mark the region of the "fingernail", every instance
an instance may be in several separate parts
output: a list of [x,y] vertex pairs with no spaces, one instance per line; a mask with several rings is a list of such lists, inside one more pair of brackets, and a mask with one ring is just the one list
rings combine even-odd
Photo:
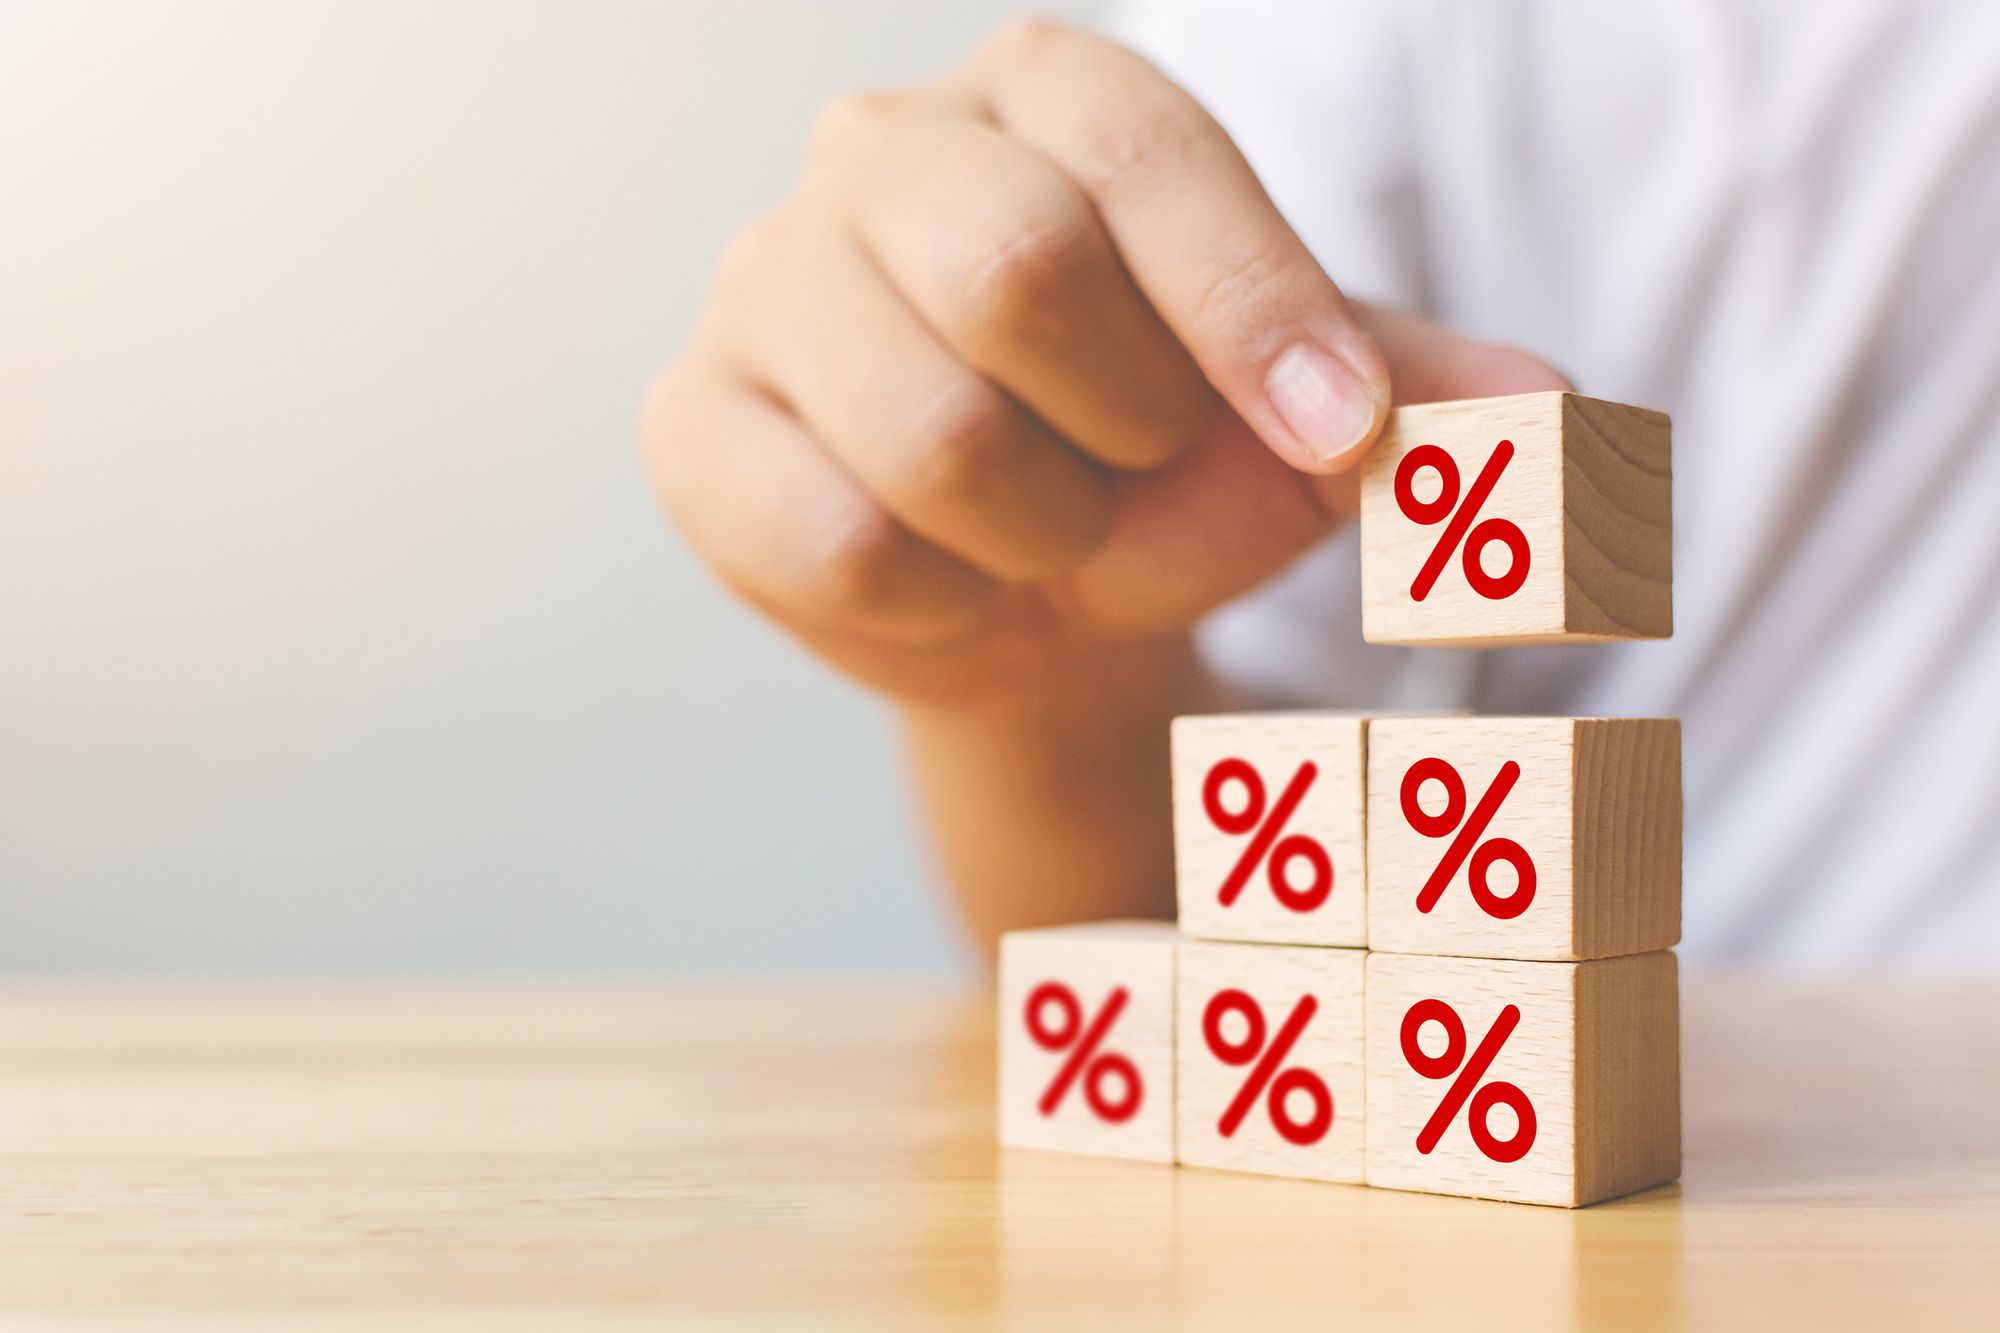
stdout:
[[1286,351],[1267,374],[1267,395],[1296,441],[1314,461],[1327,465],[1366,441],[1382,406],[1377,389],[1340,358],[1311,344],[1298,344]]

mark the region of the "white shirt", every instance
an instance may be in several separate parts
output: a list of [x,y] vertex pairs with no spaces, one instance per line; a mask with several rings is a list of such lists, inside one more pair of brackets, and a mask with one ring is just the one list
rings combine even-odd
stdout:
[[1918,0],[1566,0],[1206,4],[1145,0],[1127,8],[1118,31],[1214,111],[1323,264],[1351,295],[1412,307],[1472,335],[1521,344],[1562,368],[1584,392],[1667,410],[1674,417],[1675,634],[1671,642],[1467,653],[1373,647],[1360,642],[1356,538],[1350,530],[1203,627],[1203,645],[1219,668],[1277,699],[1366,706],[1455,704],[1485,712],[1681,717],[1686,801],[1684,955],[1694,961],[1917,970],[2000,970],[2000,5]]

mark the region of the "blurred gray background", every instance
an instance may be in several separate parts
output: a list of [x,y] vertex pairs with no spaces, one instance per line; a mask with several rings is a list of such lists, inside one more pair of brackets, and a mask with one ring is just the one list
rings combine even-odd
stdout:
[[956,59],[1006,12],[1000,3],[340,3],[0,4],[0,972],[134,975],[947,972],[964,964],[910,821],[884,716],[719,592],[654,512],[634,442],[643,384],[680,345],[705,294],[709,264],[732,228],[787,190],[815,107],[844,88],[914,81]]

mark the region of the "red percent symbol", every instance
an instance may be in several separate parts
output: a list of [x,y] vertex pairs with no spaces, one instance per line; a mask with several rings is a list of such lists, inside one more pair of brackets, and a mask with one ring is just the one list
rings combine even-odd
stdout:
[[[1137,1113],[1144,1094],[1140,1075],[1130,1059],[1116,1052],[1099,1052],[1099,1048],[1128,1001],[1128,991],[1122,986],[1115,988],[1099,1011],[1085,1023],[1082,1007],[1073,989],[1053,980],[1036,987],[1026,999],[1025,1020],[1030,1037],[1045,1050],[1069,1052],[1069,1056],[1042,1094],[1038,1105],[1042,1116],[1052,1116],[1081,1073],[1086,1103],[1104,1122],[1122,1123]],[[1107,1079],[1123,1082],[1122,1093],[1115,1099],[1104,1089]],[[1052,1004],[1060,1015],[1058,1027],[1047,1024],[1045,1010]]]
[[[1443,758],[1429,757],[1415,762],[1406,772],[1400,791],[1401,808],[1408,825],[1423,837],[1435,839],[1456,835],[1417,896],[1416,907],[1425,914],[1431,911],[1458,870],[1470,857],[1468,884],[1474,900],[1488,916],[1508,921],[1524,913],[1535,898],[1536,868],[1526,849],[1510,838],[1495,838],[1479,841],[1520,776],[1520,766],[1506,760],[1470,815],[1466,815],[1467,791],[1459,772]],[[1494,894],[1489,883],[1490,867],[1499,860],[1513,867],[1518,882],[1512,893],[1504,897]],[[1446,793],[1446,807],[1435,816],[1424,811],[1418,799],[1421,788],[1427,780],[1439,783]]]
[[[1231,988],[1218,992],[1205,1007],[1202,1032],[1209,1051],[1230,1067],[1255,1064],[1218,1121],[1217,1129],[1225,1139],[1234,1135],[1260,1096],[1268,1091],[1267,1110],[1274,1129],[1293,1145],[1308,1146],[1322,1139],[1334,1120],[1334,1102],[1325,1081],[1305,1068],[1279,1069],[1317,1010],[1315,998],[1304,995],[1268,1043],[1264,1011],[1250,995],[1239,989]],[[1303,1092],[1314,1105],[1304,1121],[1292,1118],[1287,1098],[1294,1092]],[[1223,1020],[1234,1012],[1245,1020],[1246,1030],[1241,1040],[1230,1041],[1222,1030]]]
[[[1255,832],[1218,891],[1218,899],[1224,908],[1233,905],[1261,861],[1270,887],[1278,902],[1295,912],[1312,912],[1326,901],[1334,887],[1334,867],[1323,845],[1300,833],[1278,838],[1317,776],[1317,766],[1310,762],[1301,764],[1266,816],[1266,788],[1255,767],[1238,757],[1218,761],[1208,772],[1203,787],[1203,807],[1213,827],[1233,837]],[[1312,871],[1312,880],[1303,890],[1292,887],[1285,869],[1293,859],[1305,859]],[[1244,788],[1246,795],[1242,808],[1233,812],[1223,804],[1224,787],[1233,780]]]
[[[1451,1122],[1470,1097],[1467,1127],[1476,1146],[1489,1159],[1503,1164],[1518,1161],[1532,1148],[1536,1135],[1536,1118],[1532,1103],[1518,1085],[1500,1080],[1478,1085],[1521,1018],[1519,1008],[1508,1003],[1470,1056],[1466,1058],[1467,1032],[1459,1015],[1449,1004],[1435,998],[1418,1001],[1407,1011],[1401,1026],[1401,1049],[1410,1068],[1425,1079],[1438,1080],[1457,1076],[1415,1139],[1419,1153],[1430,1154]],[[1437,1056],[1426,1055],[1418,1041],[1419,1030],[1425,1022],[1437,1022],[1446,1032],[1447,1048]],[[1500,1141],[1490,1130],[1490,1113],[1494,1105],[1507,1105],[1516,1115],[1517,1127],[1511,1138]]]
[[[1427,527],[1443,522],[1445,528],[1411,584],[1411,598],[1420,602],[1428,597],[1454,550],[1459,549],[1464,576],[1471,589],[1489,600],[1501,600],[1517,592],[1526,581],[1530,565],[1530,552],[1526,537],[1518,525],[1506,519],[1492,518],[1473,524],[1515,452],[1510,440],[1501,439],[1459,504],[1460,475],[1456,462],[1441,446],[1427,444],[1416,447],[1401,459],[1394,478],[1394,491],[1399,510],[1414,523]],[[1497,577],[1486,574],[1480,558],[1486,546],[1496,542],[1508,547],[1511,558],[1507,572]],[[1440,477],[1440,493],[1431,501],[1418,500],[1414,488],[1415,475],[1425,467],[1433,468]]]

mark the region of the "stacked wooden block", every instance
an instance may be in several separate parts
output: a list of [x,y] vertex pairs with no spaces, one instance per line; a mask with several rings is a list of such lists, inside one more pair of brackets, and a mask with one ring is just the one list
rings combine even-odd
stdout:
[[[999,1135],[1005,1144],[1574,1207],[1675,1179],[1680,1164],[1677,972],[1681,871],[1680,733],[1674,720],[1267,713],[1177,718],[1171,735],[1179,923],[1112,922],[1011,933],[1001,945]],[[1565,393],[1402,408],[1362,475],[1363,635],[1375,642],[1468,646],[1659,637],[1671,633],[1669,425],[1659,414]]]

